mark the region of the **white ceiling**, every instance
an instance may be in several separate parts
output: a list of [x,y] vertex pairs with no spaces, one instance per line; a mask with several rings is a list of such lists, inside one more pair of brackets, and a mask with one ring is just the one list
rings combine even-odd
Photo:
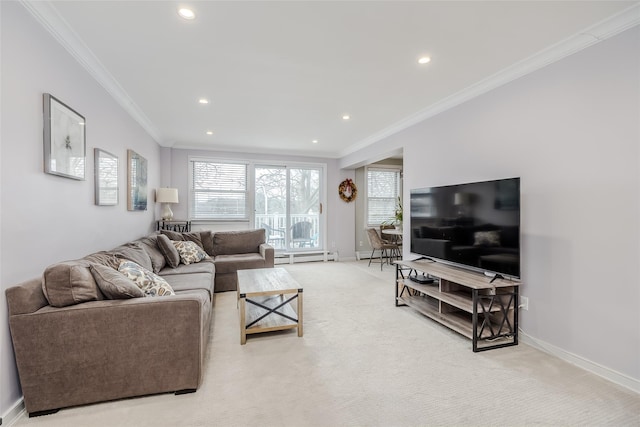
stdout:
[[[161,145],[179,148],[198,148],[247,152],[275,152],[339,158],[422,119],[537,68],[637,23],[638,2],[592,1],[441,2],[293,1],[190,1],[55,1],[23,3],[96,77]],[[177,15],[178,6],[189,5],[197,15],[194,21],[185,21]],[[416,60],[426,54],[433,59],[428,65],[419,65]],[[200,97],[210,98],[210,105],[197,104]],[[353,118],[345,123],[341,115],[349,114]]]

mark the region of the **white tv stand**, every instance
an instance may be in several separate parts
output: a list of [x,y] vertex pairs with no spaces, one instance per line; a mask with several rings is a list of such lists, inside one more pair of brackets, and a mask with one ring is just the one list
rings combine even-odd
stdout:
[[[521,282],[499,278],[493,279],[483,274],[428,260],[416,261],[396,261],[396,306],[408,306],[472,340],[474,352],[516,345],[518,344],[518,292]],[[417,275],[422,272],[435,280],[430,284],[420,284],[409,279],[409,275]]]

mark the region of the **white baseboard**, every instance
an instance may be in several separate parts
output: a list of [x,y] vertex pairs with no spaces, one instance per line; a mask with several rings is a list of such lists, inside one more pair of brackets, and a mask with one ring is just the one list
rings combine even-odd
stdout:
[[274,264],[291,264],[299,262],[330,261],[339,261],[339,255],[338,251],[331,252],[325,251],[305,251],[303,252],[285,252],[276,254],[274,261]]
[[521,341],[544,352],[555,356],[572,364],[597,375],[605,379],[629,389],[640,394],[640,380],[631,377],[627,375],[601,365],[548,343],[530,336],[520,330],[519,335]]
[[8,427],[14,425],[21,416],[25,411],[24,401],[21,397],[6,413],[4,413],[0,419],[2,422],[2,426],[6,425]]

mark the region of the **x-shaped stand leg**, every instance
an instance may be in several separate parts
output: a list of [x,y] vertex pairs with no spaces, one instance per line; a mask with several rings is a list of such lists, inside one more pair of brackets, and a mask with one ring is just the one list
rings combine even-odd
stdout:
[[294,300],[294,299],[299,298],[297,294],[273,308],[268,307],[264,305],[249,299],[246,299],[246,302],[250,303],[263,309],[267,311],[266,313],[256,319],[246,326],[246,328],[250,328],[253,325],[266,317],[271,314],[277,314],[290,320],[298,323],[298,319],[293,318],[283,313],[277,311],[278,309]]

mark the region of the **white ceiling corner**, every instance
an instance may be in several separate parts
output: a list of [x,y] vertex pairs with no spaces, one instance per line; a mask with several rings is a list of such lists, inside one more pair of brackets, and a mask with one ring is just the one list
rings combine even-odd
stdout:
[[51,1],[35,1],[19,0],[22,4],[36,19],[87,71],[122,107],[160,146],[167,146],[163,139],[160,131],[136,104],[118,82],[107,70],[100,61],[52,5]]
[[[231,2],[199,1],[194,3],[198,16],[193,24],[185,24],[174,17],[177,3],[157,1],[131,2],[87,1],[19,1],[161,146],[239,152],[291,154],[318,157],[344,157],[433,116],[617,34],[640,23],[640,1],[509,2]],[[424,48],[436,55],[429,68],[419,70],[412,56]],[[207,111],[193,101],[201,95],[214,98]],[[340,116],[348,111],[355,118],[349,123],[341,123]],[[472,49],[491,46],[484,57]],[[204,136],[205,129],[214,128],[214,138]],[[149,55],[140,54],[141,47],[153,49]],[[434,16],[447,19],[441,26]],[[160,67],[157,58],[167,58]],[[320,144],[311,144],[311,139],[320,139]]]

